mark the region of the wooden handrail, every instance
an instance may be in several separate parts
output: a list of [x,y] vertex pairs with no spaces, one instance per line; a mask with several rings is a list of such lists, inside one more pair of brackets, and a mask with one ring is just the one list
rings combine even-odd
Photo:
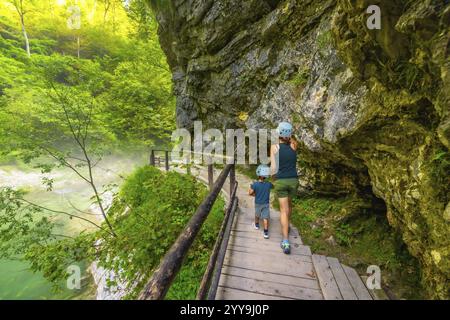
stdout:
[[[230,181],[234,182],[234,176],[235,164],[228,164],[223,170],[215,182],[210,192],[198,208],[178,238],[164,257],[148,283],[145,287],[139,298],[147,300],[156,300],[163,299],[169,289],[172,282],[181,268],[183,261],[209,213],[229,174],[230,174]],[[230,203],[236,202],[234,200],[236,192],[231,192],[234,194],[234,198],[230,198]],[[230,188],[235,188],[234,184]],[[226,222],[228,226],[229,221]]]
[[149,164],[152,166],[156,166],[156,163],[157,161],[159,166],[161,163],[161,157],[157,157],[155,156],[155,152],[164,152],[164,156],[165,170],[168,171],[169,171],[170,168],[169,163],[169,152],[168,150],[160,149],[151,149],[150,152],[150,159]]
[[238,203],[238,198],[235,199],[237,200],[233,202],[233,206],[231,210],[231,215],[227,222],[223,238],[221,243],[216,262],[209,290],[207,298],[209,300],[214,300],[216,296],[217,291],[219,284],[222,269],[224,262],[230,236],[235,213],[237,209]]
[[227,247],[229,235],[231,231],[231,226],[234,219],[234,214],[236,211],[238,203],[238,199],[236,195],[238,184],[236,181],[234,184],[233,190],[230,196],[230,201],[220,230],[211,255],[197,294],[197,299],[202,300],[206,299],[210,300],[214,299],[220,278],[220,272],[223,266],[223,262]]

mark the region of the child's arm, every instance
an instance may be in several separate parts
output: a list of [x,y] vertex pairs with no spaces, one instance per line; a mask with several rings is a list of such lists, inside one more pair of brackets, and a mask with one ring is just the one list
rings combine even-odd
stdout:
[[251,184],[249,190],[248,189],[248,194],[251,196],[255,196],[255,192],[253,188],[252,189],[253,184]]

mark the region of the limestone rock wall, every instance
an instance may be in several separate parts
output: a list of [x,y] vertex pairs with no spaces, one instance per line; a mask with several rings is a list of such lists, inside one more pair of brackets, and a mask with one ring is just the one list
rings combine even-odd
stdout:
[[[301,140],[300,161],[302,190],[333,195],[350,193],[380,197],[386,204],[389,223],[400,232],[409,250],[421,263],[425,281],[432,297],[449,298],[450,259],[449,148],[450,143],[449,86],[449,35],[450,6],[448,1],[434,0],[282,0],[167,0],[154,4],[159,24],[160,40],[172,70],[177,100],[177,121],[179,126],[191,128],[194,120],[203,120],[205,127],[226,128],[244,128],[275,127],[280,120],[292,121]],[[366,8],[373,4],[381,6],[382,30],[368,30]]]

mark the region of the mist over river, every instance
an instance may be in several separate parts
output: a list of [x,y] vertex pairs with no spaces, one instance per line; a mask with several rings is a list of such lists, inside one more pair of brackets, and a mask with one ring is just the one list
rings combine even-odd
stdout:
[[[102,221],[101,217],[90,199],[93,194],[89,186],[74,173],[68,169],[56,169],[49,175],[44,176],[54,179],[53,190],[49,192],[42,184],[42,174],[38,171],[20,164],[21,165],[0,165],[0,187],[6,187],[23,188],[29,192],[26,197],[30,201],[48,208],[60,210],[79,215],[92,220]],[[58,293],[53,292],[50,283],[44,279],[42,275],[31,272],[26,261],[14,260],[0,260],[0,300],[5,299],[80,299],[95,298],[92,294],[92,285],[88,285],[78,291],[66,289]],[[119,156],[106,158],[93,170],[97,187],[113,183],[120,184],[125,176],[136,168],[145,164],[149,155],[143,154],[127,157]],[[71,220],[67,217],[56,217],[57,226],[54,233],[70,235],[78,233],[83,230],[89,230],[93,226],[76,218]],[[81,210],[87,212],[84,216],[74,209],[72,205]],[[111,201],[110,197],[106,193],[105,202]],[[86,275],[86,267],[82,265],[83,275]]]

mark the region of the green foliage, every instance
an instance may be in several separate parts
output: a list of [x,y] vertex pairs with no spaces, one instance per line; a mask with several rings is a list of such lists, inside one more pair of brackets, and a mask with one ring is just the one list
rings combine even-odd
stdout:
[[[308,197],[300,199],[295,199],[292,217],[292,223],[298,228],[304,242],[312,248],[313,252],[331,256],[338,257],[343,263],[359,269],[360,273],[365,273],[368,265],[378,265],[383,270],[383,284],[389,286],[397,296],[405,298],[421,298],[420,279],[420,273],[417,261],[409,254],[399,235],[388,225],[386,218],[375,212],[368,211],[363,203],[351,197],[345,198],[332,198]],[[330,236],[335,239],[335,243],[329,241]]]
[[87,258],[85,257],[94,256],[95,251],[93,234],[87,234],[83,233],[75,238],[71,239],[56,240],[44,245],[37,243],[30,245],[25,254],[24,258],[30,262],[30,266],[32,270],[41,272],[45,278],[51,282],[56,292],[61,290],[61,286],[68,275],[67,271],[69,266],[79,264]]
[[354,232],[351,226],[347,224],[343,223],[336,227],[335,232],[337,242],[341,245],[348,246],[352,243]]
[[450,154],[447,150],[443,149],[438,149],[434,154],[431,160],[432,166],[431,172],[433,177],[437,181],[444,183],[450,184],[449,171],[450,173]]
[[47,216],[42,214],[42,209],[31,206],[20,200],[25,196],[25,192],[21,190],[14,190],[10,188],[0,188],[0,259],[7,258],[14,258],[18,257],[27,251],[31,246],[48,240],[51,235],[52,225]]
[[327,48],[332,42],[332,36],[331,31],[327,30],[329,31],[324,31],[318,34],[317,37],[317,43],[320,50],[323,50]]
[[224,211],[224,202],[222,199],[218,199],[213,209],[204,224],[200,233],[188,255],[185,262],[165,298],[170,300],[174,299],[178,300],[182,299],[195,300],[200,284],[201,280],[205,271],[223,219]]
[[[17,13],[7,1],[0,1],[1,14],[0,19],[0,139],[3,157],[7,157],[8,153],[22,151],[30,161],[41,154],[36,151],[39,140],[31,141],[32,134],[39,132],[41,137],[59,137],[57,142],[63,154],[67,152],[69,136],[67,130],[63,130],[61,121],[55,120],[62,103],[55,98],[55,91],[63,92],[64,97],[73,102],[78,101],[86,107],[95,103],[95,129],[104,135],[102,145],[112,150],[118,144],[140,146],[169,143],[171,131],[175,128],[175,101],[172,94],[171,75],[163,53],[159,45],[156,30],[157,26],[152,12],[145,8],[145,19],[141,21],[135,17],[139,10],[144,10],[139,1],[131,1],[128,7],[115,0],[110,0],[94,5],[94,1],[87,1],[80,4],[82,12],[82,29],[73,31],[67,27],[69,1],[61,6],[51,5],[47,2],[27,2],[26,24],[31,46],[31,59],[25,53],[23,37]],[[142,24],[148,22],[144,33]],[[73,109],[80,109],[72,103]]]
[[152,11],[149,4],[148,4],[143,0],[135,0],[130,2],[128,9],[128,14],[132,22],[135,26],[136,31],[136,35],[138,38],[147,39],[151,38],[152,30],[156,30],[156,20]]
[[[175,127],[175,100],[172,93],[171,74],[158,41],[154,16],[141,1],[127,1],[113,0],[77,2],[81,9],[81,30],[71,30],[67,25],[71,1],[60,2],[56,5],[54,1],[26,1],[25,23],[31,46],[31,58],[26,54],[19,16],[7,0],[0,1],[0,163],[31,164],[45,174],[59,166],[69,167],[83,179],[89,176],[89,168],[98,164],[106,154],[119,150],[137,149],[156,144],[169,144],[171,132]],[[191,178],[170,173],[166,175],[148,168],[138,172],[148,179],[139,185],[135,174],[124,186],[110,213],[118,237],[111,236],[105,225],[96,232],[79,234],[73,238],[53,233],[58,228],[55,216],[66,213],[46,209],[27,202],[26,192],[5,188],[0,189],[0,258],[27,258],[33,271],[40,271],[57,287],[66,276],[66,267],[74,262],[98,260],[113,271],[127,270],[122,277],[133,286],[135,277],[145,279],[192,215],[206,189]],[[198,243],[199,253],[205,254],[215,236],[202,230],[203,244]],[[53,182],[52,178],[43,178],[43,184],[51,191]],[[140,203],[131,201],[138,194],[143,196]],[[127,214],[123,214],[128,202],[133,204]],[[215,208],[213,212],[217,218],[220,209]],[[210,227],[213,234],[216,227],[214,223]],[[130,264],[129,254],[134,257]],[[224,202],[218,201],[218,208]]]
[[157,43],[153,46],[136,44],[132,54],[133,60],[119,63],[114,72],[114,77],[111,82],[111,88],[103,97],[105,101],[105,109],[110,128],[119,138],[142,141],[152,145],[165,144],[170,140],[171,134],[174,129],[175,109],[173,108],[175,101],[171,91],[170,73],[158,51]]
[[289,82],[298,87],[299,86],[303,86],[308,82],[309,78],[309,70],[302,70],[295,74],[295,76]]
[[398,86],[404,87],[411,91],[413,89],[418,90],[421,86],[416,83],[425,77],[424,76],[423,72],[415,65],[409,62],[402,61],[395,66],[393,72],[396,75],[394,83]]
[[[193,176],[181,175],[175,172],[163,173],[154,167],[146,167],[138,170],[129,178],[123,186],[120,193],[120,201],[124,206],[117,206],[115,212],[116,217],[115,229],[117,229],[118,239],[112,239],[105,244],[100,259],[105,266],[114,270],[125,270],[122,275],[129,284],[133,283],[137,278],[148,279],[151,275],[152,271],[158,264],[161,258],[174,242],[204,197],[207,193],[207,189],[195,180]],[[220,223],[220,218],[223,214],[223,201],[218,201],[214,207],[210,217],[203,227],[198,239],[192,248],[190,257],[187,261],[188,269],[195,265],[196,269],[206,261],[200,259],[212,248]],[[141,289],[145,281],[140,281],[129,298],[134,297]],[[119,215],[127,205],[131,208],[130,213],[124,216]],[[193,281],[180,276],[180,286],[184,287],[186,281]],[[192,290],[176,294],[190,295],[195,294]],[[202,279],[191,275],[197,279],[190,285],[194,286]],[[116,257],[117,260],[111,261],[109,257]]]

